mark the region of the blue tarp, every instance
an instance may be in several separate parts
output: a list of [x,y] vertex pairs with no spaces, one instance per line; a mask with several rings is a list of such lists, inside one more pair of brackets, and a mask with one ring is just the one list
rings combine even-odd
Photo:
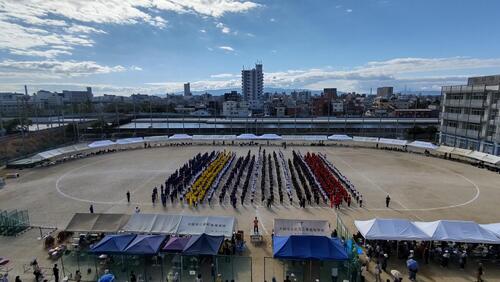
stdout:
[[165,245],[162,250],[168,252],[182,252],[189,241],[190,240],[190,236],[186,236],[184,237],[171,237]]
[[137,235],[137,237],[130,243],[128,247],[124,250],[125,254],[146,255],[153,255],[158,253],[162,243],[164,242],[167,236],[165,235]]
[[224,239],[224,236],[213,236],[205,234],[195,235],[190,238],[182,253],[182,254],[187,255],[217,255],[220,248]]
[[274,236],[273,243],[273,248],[274,258],[285,259],[310,260],[347,260],[348,258],[347,251],[338,238],[332,238],[324,236],[300,235],[293,235],[289,236]]
[[99,242],[91,248],[91,252],[98,253],[122,253],[129,244],[133,241],[136,236],[135,234],[126,234],[124,235],[107,235]]

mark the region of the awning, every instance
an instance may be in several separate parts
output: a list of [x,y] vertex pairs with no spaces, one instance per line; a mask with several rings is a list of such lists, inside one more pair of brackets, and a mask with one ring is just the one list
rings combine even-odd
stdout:
[[260,136],[259,135],[259,139],[266,140],[281,140],[282,138],[282,137],[276,134],[264,134]]
[[171,136],[170,135],[169,140],[191,140],[192,138],[192,136],[187,134],[175,134]]
[[138,214],[133,214],[130,218],[128,222],[123,226],[122,230],[126,232],[146,233],[169,234],[176,234],[180,221],[182,216],[178,215],[160,214],[146,214],[140,213]]
[[191,237],[192,236],[185,236],[183,237],[171,237],[165,245],[162,250],[166,252],[182,252],[189,241]]
[[255,140],[260,139],[254,134],[241,134],[237,136],[236,139],[243,140]]
[[116,143],[110,140],[102,140],[98,141],[95,141],[89,144],[88,147],[93,148],[107,147],[108,146],[115,145]]
[[369,240],[428,240],[432,237],[427,234],[407,219],[379,219],[374,219],[363,221],[355,220],[355,225],[362,235],[365,238]]
[[367,137],[357,136],[353,136],[353,141],[360,142],[366,142],[373,143],[377,143],[379,139],[378,137]]
[[347,135],[341,135],[335,134],[328,137],[329,140],[338,141],[352,141],[353,139],[353,138]]
[[470,221],[438,220],[440,221],[428,222],[417,222],[413,223],[433,239],[431,240],[456,242],[469,243],[500,244],[500,239],[496,237],[496,235],[489,231],[483,228],[477,223]]
[[141,137],[135,137],[133,138],[125,138],[116,140],[116,143],[121,145],[125,145],[130,144],[140,143],[144,142],[144,139]]
[[124,251],[125,254],[142,255],[154,255],[158,253],[162,243],[166,240],[167,236],[165,235],[137,235]]
[[213,236],[205,234],[195,235],[190,238],[184,249],[182,253],[184,255],[217,255],[220,248],[224,240],[224,236]]
[[123,235],[109,235],[105,236],[102,240],[92,247],[91,248],[91,252],[96,253],[108,253],[112,254],[123,253],[127,246],[133,241],[136,236],[135,234],[125,234]]
[[330,229],[328,221],[324,220],[306,220],[284,219],[274,219],[274,228],[275,236],[303,235],[328,236],[330,236]]
[[408,146],[410,146],[418,148],[434,150],[439,147],[429,142],[419,141],[414,141],[410,143],[408,143]]
[[88,213],[76,213],[70,221],[65,229],[66,231],[75,232],[82,232],[109,233],[118,232],[122,227],[129,219],[131,215],[119,214],[110,214]]
[[274,236],[273,243],[273,254],[274,258],[285,259],[314,260],[347,260],[348,257],[346,249],[337,238],[330,238],[326,236],[293,235],[291,236]]
[[389,145],[403,146],[407,145],[408,141],[406,140],[393,139],[385,138],[379,138],[379,140],[378,142],[382,144]]

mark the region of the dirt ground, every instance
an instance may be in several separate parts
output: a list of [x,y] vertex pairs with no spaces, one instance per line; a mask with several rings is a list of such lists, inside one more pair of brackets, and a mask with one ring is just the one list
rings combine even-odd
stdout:
[[[165,207],[151,205],[151,189],[164,182],[166,177],[199,152],[208,152],[214,150],[230,150],[243,157],[249,149],[256,154],[259,147],[221,146],[184,146],[133,150],[96,156],[69,162],[51,167],[22,170],[20,179],[8,179],[6,187],[0,190],[0,210],[29,209],[31,224],[63,229],[75,212],[88,212],[91,203],[96,213],[132,213],[137,205],[143,213],[158,213],[224,215],[234,216],[237,220],[237,228],[250,234],[253,216],[258,217],[267,242],[265,246],[255,247],[250,244],[247,254],[253,258],[253,281],[263,281],[264,256],[272,257],[270,241],[274,218],[315,219],[328,220],[333,228],[336,223],[337,212],[324,205],[300,209],[295,199],[293,207],[288,203],[267,208],[258,201],[252,204],[247,200],[244,206],[238,205],[237,209],[230,207],[228,199],[221,206],[218,202],[211,207],[202,204],[195,209],[178,203]],[[293,151],[323,153],[355,186],[364,195],[365,207],[342,208],[338,213],[352,232],[356,231],[353,224],[354,219],[370,219],[375,217],[394,218],[428,221],[442,219],[474,220],[479,223],[500,222],[498,202],[500,195],[500,175],[465,164],[416,154],[363,148],[335,147],[308,147],[302,146],[282,148],[277,146],[263,147],[269,153],[281,150],[288,159]],[[22,266],[34,257],[44,257],[41,242],[36,240],[39,235],[37,230],[33,230],[14,238],[0,237],[0,256],[7,256],[13,260],[14,272],[22,272]],[[474,265],[470,264],[464,272],[456,267],[444,270],[432,265],[423,267],[418,281],[473,281]],[[487,268],[485,277],[487,281],[500,281],[499,265]],[[389,268],[404,271],[403,263],[395,262]],[[391,208],[385,208],[385,198],[388,193],[392,197]],[[125,194],[128,189],[132,193],[132,204],[127,204]],[[261,199],[258,191],[256,199]]]

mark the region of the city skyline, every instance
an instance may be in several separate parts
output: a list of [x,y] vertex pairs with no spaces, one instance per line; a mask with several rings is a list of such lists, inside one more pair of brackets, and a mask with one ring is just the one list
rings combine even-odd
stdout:
[[241,89],[241,68],[250,68],[259,60],[265,65],[264,80],[265,88],[305,89],[318,90],[328,87],[335,87],[341,91],[367,92],[382,86],[394,86],[396,92],[406,89],[417,91],[437,91],[442,85],[465,84],[467,77],[500,73],[500,56],[496,50],[499,42],[498,29],[493,28],[496,8],[500,8],[500,2],[486,1],[479,5],[473,1],[464,1],[458,6],[452,1],[349,1],[318,1],[308,4],[285,1],[178,1],[174,0],[138,1],[108,1],[113,5],[106,5],[101,1],[23,1],[0,0],[0,24],[4,32],[0,35],[0,91],[12,91],[23,92],[23,85],[28,84],[30,93],[42,89],[50,90],[75,89],[91,86],[96,94],[111,94],[128,95],[134,93],[158,94],[182,92],[184,83],[190,82],[192,92],[219,89]]

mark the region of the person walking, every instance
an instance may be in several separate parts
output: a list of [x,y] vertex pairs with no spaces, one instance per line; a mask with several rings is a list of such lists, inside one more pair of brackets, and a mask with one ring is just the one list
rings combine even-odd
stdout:
[[375,277],[375,281],[378,282],[382,282],[381,276],[382,270],[380,263],[381,262],[377,262],[377,264],[375,266],[375,272],[374,270]]
[[137,282],[137,278],[134,272],[135,271],[131,271],[129,281],[132,282]]
[[89,208],[89,211],[92,215],[94,212],[94,208],[92,204],[91,204]]
[[81,282],[82,276],[81,277],[81,273],[78,269],[75,274],[74,280],[77,282]]
[[389,208],[390,203],[391,199],[389,195],[389,193],[386,198],[386,208]]
[[482,278],[483,273],[484,275],[483,265],[484,264],[480,263],[479,262],[478,267],[476,272],[477,282],[481,282],[483,281]]
[[128,190],[126,194],[127,202],[130,203],[130,196],[131,196],[129,191]]
[[22,279],[21,281],[20,276],[16,276],[15,278],[15,282],[22,282]]
[[59,272],[58,265],[56,264],[54,264],[54,266],[52,270],[53,270],[54,281],[57,282],[59,282]]

